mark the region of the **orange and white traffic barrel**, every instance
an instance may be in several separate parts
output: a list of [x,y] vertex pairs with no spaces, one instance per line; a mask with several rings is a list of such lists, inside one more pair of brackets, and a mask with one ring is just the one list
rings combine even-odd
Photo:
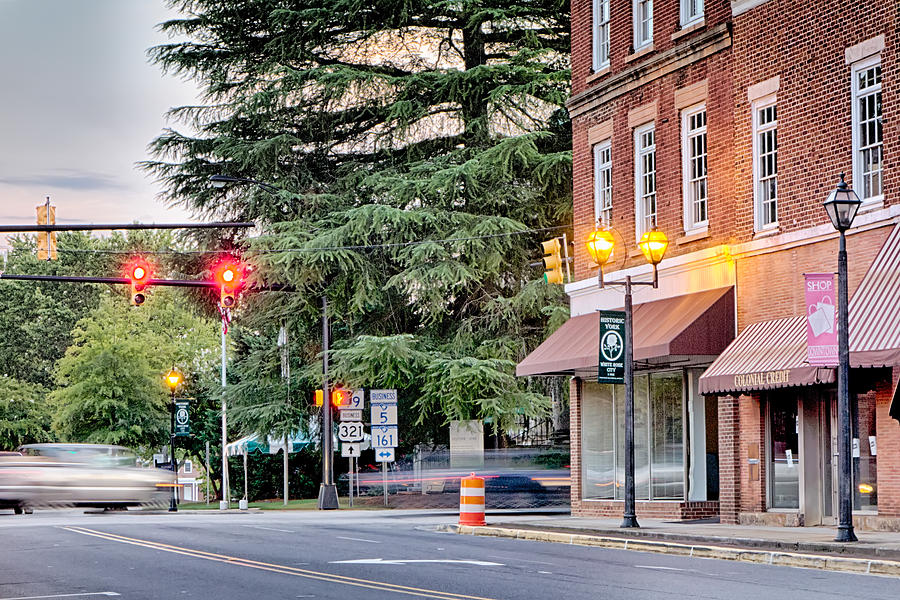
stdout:
[[469,477],[462,477],[460,485],[460,506],[459,525],[481,526],[485,525],[485,486],[484,479],[472,473]]

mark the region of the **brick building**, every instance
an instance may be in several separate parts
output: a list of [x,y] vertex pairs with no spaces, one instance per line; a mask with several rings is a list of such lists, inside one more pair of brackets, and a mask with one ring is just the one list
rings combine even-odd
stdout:
[[638,516],[693,518],[719,514],[723,522],[763,522],[796,526],[835,522],[836,453],[835,369],[810,366],[806,360],[807,311],[803,274],[835,272],[839,237],[821,206],[842,171],[863,202],[848,236],[851,303],[851,382],[855,515],[862,526],[893,527],[900,522],[900,429],[888,413],[900,373],[900,229],[900,151],[890,143],[900,139],[900,106],[897,89],[900,18],[893,1],[876,0],[863,8],[832,2],[740,0],[704,4],[703,0],[572,0],[572,87],[575,279],[566,286],[573,317],[519,365],[517,374],[571,376],[572,511],[581,515],[621,515],[624,476],[622,387],[596,383],[599,339],[597,309],[622,309],[622,288],[600,286],[583,241],[596,227],[609,227],[617,242],[604,274],[605,281],[649,280],[652,272],[635,244],[642,233],[657,226],[671,241],[659,269],[659,287],[641,286],[634,293],[635,419],[635,467]]

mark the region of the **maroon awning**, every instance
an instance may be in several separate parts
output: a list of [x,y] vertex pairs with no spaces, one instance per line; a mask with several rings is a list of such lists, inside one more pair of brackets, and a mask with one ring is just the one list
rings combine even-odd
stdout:
[[[633,313],[634,333],[634,360],[639,361],[675,359],[679,357],[715,357],[725,349],[734,336],[734,302],[733,289],[729,287],[634,305]],[[516,374],[520,376],[539,375],[573,375],[596,376],[599,351],[599,316],[593,313],[571,318],[517,365]]]
[[699,390],[701,394],[727,393],[834,382],[835,378],[834,368],[810,366],[807,362],[806,318],[801,316],[755,323],[748,326],[711,365],[699,379]]

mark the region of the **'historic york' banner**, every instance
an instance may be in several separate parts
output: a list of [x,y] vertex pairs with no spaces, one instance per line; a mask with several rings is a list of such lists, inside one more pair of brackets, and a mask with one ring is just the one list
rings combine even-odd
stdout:
[[836,366],[838,362],[838,340],[836,318],[836,289],[833,273],[805,274],[805,285],[808,361],[809,365],[826,366]]

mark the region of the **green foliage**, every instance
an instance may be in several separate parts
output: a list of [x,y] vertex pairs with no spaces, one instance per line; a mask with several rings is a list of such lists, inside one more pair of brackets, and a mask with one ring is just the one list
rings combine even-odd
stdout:
[[[162,24],[164,30],[188,40],[154,48],[151,55],[166,71],[194,78],[204,89],[204,104],[172,111],[196,131],[166,131],[152,143],[156,159],[143,166],[166,183],[168,200],[204,216],[257,220],[264,234],[245,243],[246,257],[253,264],[252,282],[291,284],[295,294],[264,294],[242,302],[228,397],[241,430],[261,432],[300,422],[312,390],[321,385],[320,297],[328,297],[335,344],[332,359],[336,376],[348,384],[401,388],[401,425],[408,442],[439,439],[441,424],[452,418],[487,418],[502,429],[520,415],[539,416],[547,413],[546,381],[515,379],[514,367],[567,313],[561,289],[538,282],[538,241],[560,234],[571,222],[571,164],[569,120],[563,104],[568,97],[568,6],[561,0],[499,1],[380,0],[364,5],[352,0],[173,0],[185,17]],[[218,191],[207,180],[215,172],[265,181],[280,189],[274,193],[255,186]],[[276,324],[285,323],[290,331],[289,360],[296,366],[289,382],[281,381]]]
[[120,296],[105,296],[96,310],[79,322],[73,333],[74,343],[58,363],[56,378],[59,387],[50,394],[53,411],[53,428],[64,441],[120,444],[149,451],[165,442],[169,431],[168,393],[161,376],[173,365],[177,365],[188,375],[210,368],[210,362],[215,360],[216,326],[184,309],[178,292],[154,290],[143,307],[132,307]]
[[23,444],[52,441],[45,405],[47,391],[40,385],[21,382],[6,376],[0,376],[0,449],[12,450]]

